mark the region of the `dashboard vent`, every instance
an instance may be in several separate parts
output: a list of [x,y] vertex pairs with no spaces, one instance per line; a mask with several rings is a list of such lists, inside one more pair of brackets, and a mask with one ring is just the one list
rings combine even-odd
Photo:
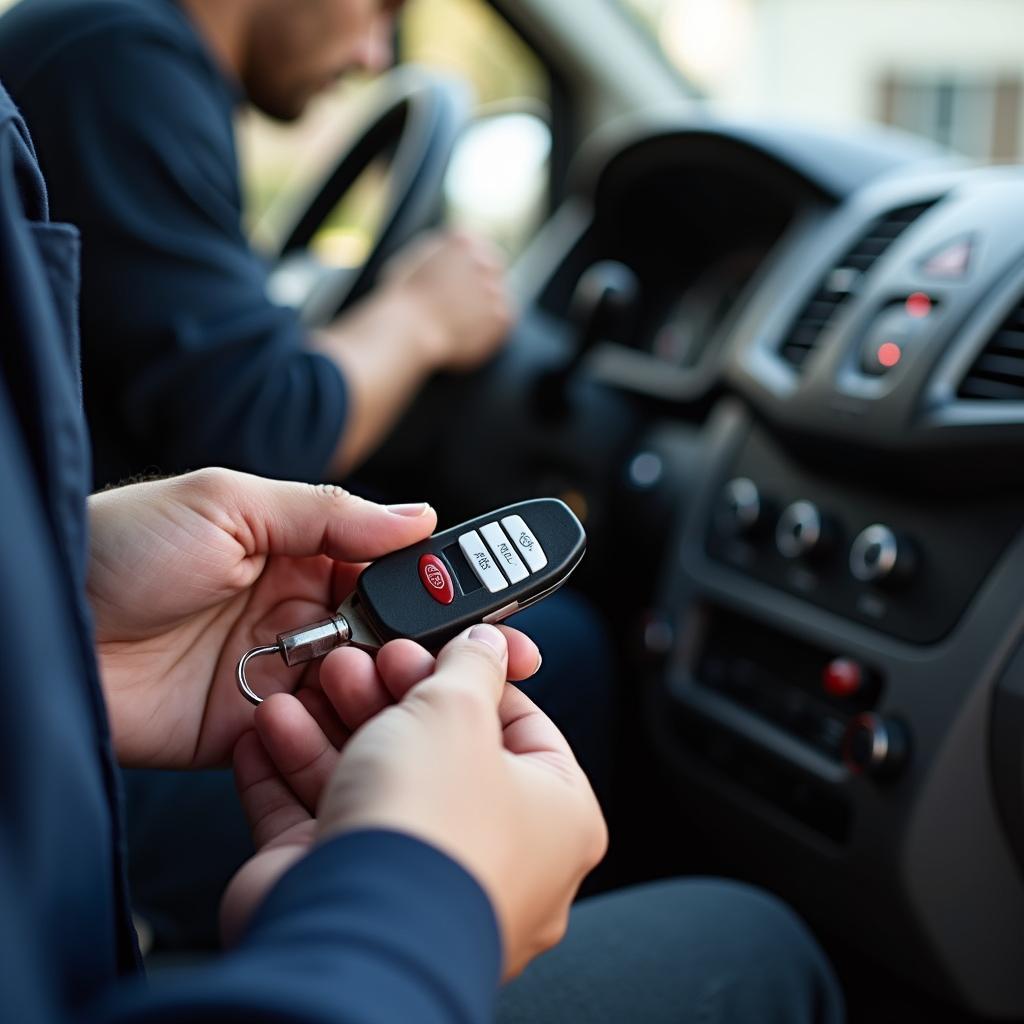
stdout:
[[903,232],[934,203],[924,202],[895,209],[877,219],[869,229],[843,257],[822,282],[815,293],[802,309],[780,349],[781,357],[799,370],[817,344],[819,337],[838,310],[859,287],[861,281],[874,264]]
[[961,384],[957,394],[959,398],[968,399],[1024,401],[1024,299],[1013,309],[996,331],[974,363]]

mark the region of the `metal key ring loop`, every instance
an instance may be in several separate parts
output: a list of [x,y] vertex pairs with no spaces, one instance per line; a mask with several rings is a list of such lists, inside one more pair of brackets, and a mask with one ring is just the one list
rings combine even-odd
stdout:
[[280,649],[278,645],[253,648],[245,653],[239,661],[236,672],[236,677],[239,689],[249,702],[257,706],[263,702],[263,698],[256,694],[249,685],[245,673],[246,667],[249,661],[255,657],[280,654]]

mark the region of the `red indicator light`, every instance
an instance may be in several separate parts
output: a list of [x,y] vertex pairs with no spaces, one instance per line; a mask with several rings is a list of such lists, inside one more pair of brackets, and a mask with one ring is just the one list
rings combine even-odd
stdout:
[[877,352],[877,358],[880,365],[887,369],[894,367],[899,363],[902,357],[902,350],[895,342],[885,342],[879,348]]
[[933,308],[933,303],[930,297],[926,294],[922,292],[915,292],[908,297],[905,302],[905,310],[908,316],[917,319],[922,319],[930,315]]
[[854,696],[862,689],[864,682],[864,672],[859,663],[850,659],[838,658],[827,664],[822,674],[822,681],[825,691],[833,697],[842,698],[848,698]]

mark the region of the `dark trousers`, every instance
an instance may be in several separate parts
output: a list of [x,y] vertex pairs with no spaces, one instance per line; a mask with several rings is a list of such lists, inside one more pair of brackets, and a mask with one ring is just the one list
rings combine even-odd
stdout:
[[565,941],[535,961],[500,994],[498,1024],[810,1024],[841,1024],[845,1016],[841,994],[828,962],[799,918],[772,896],[738,883],[698,879],[655,883],[598,896],[575,905]]

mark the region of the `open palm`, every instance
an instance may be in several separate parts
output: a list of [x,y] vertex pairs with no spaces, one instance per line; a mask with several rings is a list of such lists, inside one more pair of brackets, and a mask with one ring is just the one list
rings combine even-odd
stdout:
[[[233,676],[237,659],[247,648],[272,641],[278,633],[328,616],[352,588],[362,563],[430,536],[437,518],[427,505],[384,507],[359,499],[336,487],[276,482],[221,470],[206,470],[186,476],[125,487],[94,496],[90,501],[91,546],[88,591],[94,615],[101,674],[118,757],[123,764],[181,768],[226,764],[238,739],[251,724],[253,710],[237,693]],[[259,684],[263,693],[293,690],[318,671],[316,666],[290,670],[275,662]]]

